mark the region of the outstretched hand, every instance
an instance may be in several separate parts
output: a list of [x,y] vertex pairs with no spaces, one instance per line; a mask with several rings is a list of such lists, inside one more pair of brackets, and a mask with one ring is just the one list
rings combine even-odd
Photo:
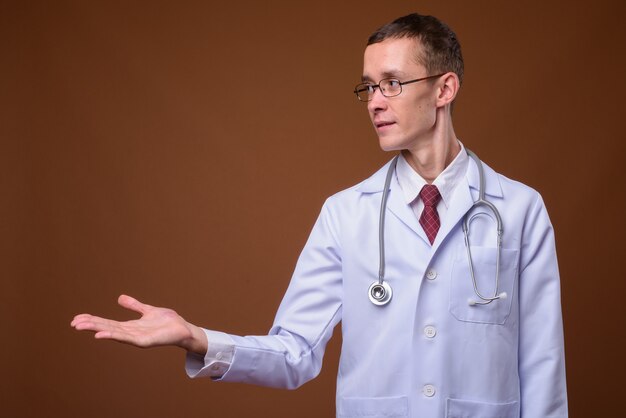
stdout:
[[207,341],[204,332],[198,327],[186,321],[172,309],[156,307],[142,303],[128,295],[122,295],[118,298],[118,302],[122,307],[142,314],[140,319],[125,321],[117,321],[86,314],[79,314],[71,321],[71,326],[80,331],[85,330],[95,332],[95,339],[109,339],[143,348],[162,346],[177,346],[202,355],[206,353],[207,347]]

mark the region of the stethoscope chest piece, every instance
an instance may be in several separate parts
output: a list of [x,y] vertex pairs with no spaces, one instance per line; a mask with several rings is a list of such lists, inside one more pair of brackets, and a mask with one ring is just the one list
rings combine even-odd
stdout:
[[374,304],[378,306],[383,306],[387,304],[391,300],[392,296],[392,290],[389,284],[385,281],[380,282],[375,280],[370,286],[368,290],[368,294],[370,301]]

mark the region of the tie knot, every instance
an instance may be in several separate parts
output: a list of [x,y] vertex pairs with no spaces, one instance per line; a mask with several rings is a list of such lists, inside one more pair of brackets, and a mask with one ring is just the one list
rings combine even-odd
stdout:
[[419,194],[420,197],[424,203],[425,206],[434,207],[436,206],[441,198],[439,191],[435,185],[428,184],[424,185]]

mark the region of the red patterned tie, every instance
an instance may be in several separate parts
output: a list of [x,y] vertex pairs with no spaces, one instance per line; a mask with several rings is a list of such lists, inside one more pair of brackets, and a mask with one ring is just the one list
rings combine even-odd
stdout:
[[440,226],[440,219],[436,207],[441,197],[441,196],[436,186],[428,184],[425,184],[419,194],[425,206],[419,220],[420,225],[422,226],[431,244],[434,242],[436,236]]

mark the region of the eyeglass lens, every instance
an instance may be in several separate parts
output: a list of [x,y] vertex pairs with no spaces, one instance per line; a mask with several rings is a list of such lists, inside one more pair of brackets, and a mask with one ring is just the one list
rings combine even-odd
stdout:
[[387,97],[390,97],[398,95],[401,93],[402,89],[401,83],[395,79],[385,79],[381,80],[378,86],[370,83],[364,83],[357,86],[355,90],[357,95],[358,99],[362,101],[370,101],[374,93],[376,88],[380,88],[383,95]]

